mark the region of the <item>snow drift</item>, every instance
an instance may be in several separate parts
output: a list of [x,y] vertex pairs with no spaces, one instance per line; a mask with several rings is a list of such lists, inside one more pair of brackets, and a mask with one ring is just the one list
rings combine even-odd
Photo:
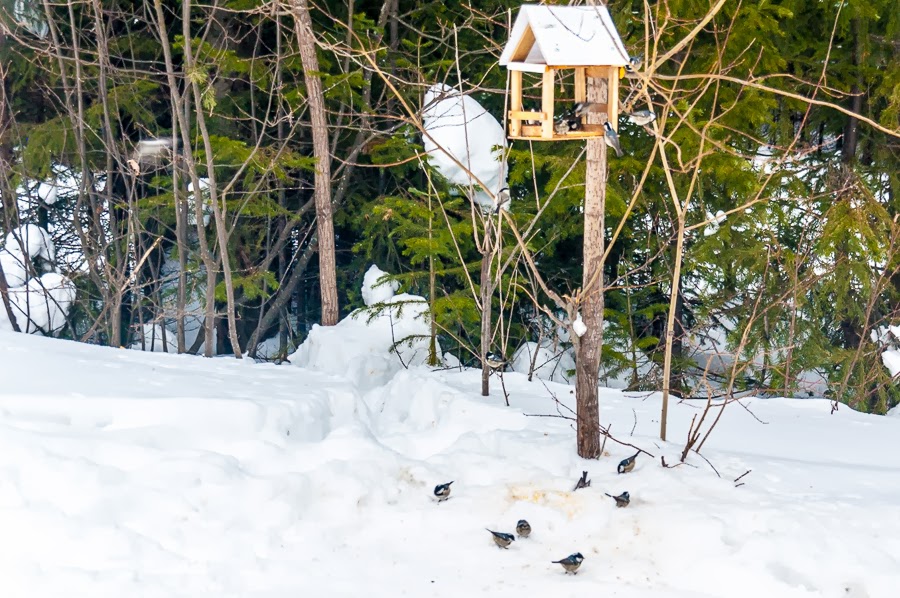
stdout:
[[[555,416],[574,408],[574,388],[552,382],[528,382],[523,374],[503,374],[511,408],[495,382],[491,397],[480,397],[480,371],[433,371],[421,366],[404,367],[390,349],[398,330],[424,331],[420,299],[397,294],[370,320],[351,316],[332,328],[318,328],[293,359],[323,370],[121,350],[0,332],[0,529],[0,567],[4,597],[282,597],[304,592],[314,596],[393,598],[397,596],[619,596],[629,598],[801,598],[893,598],[900,584],[900,453],[896,449],[900,418],[866,415],[844,408],[831,415],[827,400],[753,399],[726,408],[701,457],[691,454],[684,467],[662,468],[659,457],[676,464],[682,445],[658,441],[659,396],[600,389],[601,416],[618,440],[644,449],[632,474],[617,475],[616,464],[635,450],[610,439],[600,460],[585,461],[575,456],[573,422]],[[524,517],[535,531],[504,551],[496,548],[484,528],[510,531]],[[681,439],[698,408],[688,401],[669,405],[670,437]],[[566,576],[551,562],[578,550],[587,557],[577,577]],[[431,495],[435,484],[455,481],[450,500],[438,506]],[[631,493],[631,506],[619,510],[605,494]],[[574,493],[573,484],[586,469],[593,485]]]

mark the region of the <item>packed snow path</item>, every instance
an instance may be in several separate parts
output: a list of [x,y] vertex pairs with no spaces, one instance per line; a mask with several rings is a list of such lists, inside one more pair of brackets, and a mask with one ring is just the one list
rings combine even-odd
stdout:
[[[556,414],[551,392],[567,405],[572,403],[571,387],[506,375],[512,408],[505,408],[501,395],[478,397],[479,373],[402,370],[372,387],[300,368],[127,351],[8,333],[0,334],[0,573],[3,597],[227,597],[434,596],[807,597],[896,598],[900,583],[900,418],[862,415],[845,408],[830,416],[827,401],[753,400],[746,404],[765,425],[739,406],[731,405],[703,452],[723,477],[695,455],[684,468],[662,469],[659,455],[675,464],[680,445],[657,442],[659,398],[603,391],[600,415],[616,435],[649,451],[657,458],[639,457],[633,474],[615,475],[616,463],[634,451],[608,441],[603,459],[585,462],[574,455],[574,434],[565,419],[526,417],[525,413]],[[506,550],[497,549],[484,527],[511,532],[520,517],[528,520],[535,531]],[[672,405],[670,436],[680,441],[696,406]],[[586,556],[578,576],[568,576],[551,563],[577,550]],[[434,485],[455,479],[450,501],[437,505],[431,495]],[[631,506],[619,510],[603,493],[631,492]],[[589,470],[591,488],[570,491],[582,470]],[[737,489],[731,480],[752,468]]]

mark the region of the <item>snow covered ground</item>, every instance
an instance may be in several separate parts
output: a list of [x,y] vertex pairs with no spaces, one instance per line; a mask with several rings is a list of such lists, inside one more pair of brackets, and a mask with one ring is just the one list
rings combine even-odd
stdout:
[[[632,474],[616,475],[616,464],[633,450],[608,441],[603,459],[585,462],[574,455],[574,434],[566,420],[523,415],[557,413],[551,393],[568,406],[573,403],[572,387],[506,374],[511,407],[507,409],[495,377],[491,398],[478,397],[479,373],[398,367],[390,375],[344,378],[296,367],[110,349],[26,335],[0,333],[0,593],[4,597],[204,597],[463,596],[776,597],[895,598],[900,590],[900,418],[858,414],[845,407],[831,416],[828,402],[817,400],[756,400],[729,407],[703,452],[723,477],[698,457],[689,458],[693,467],[661,468],[659,456],[674,464],[695,406],[672,405],[669,445],[657,441],[659,397],[602,391],[601,416],[613,434],[654,454],[655,459],[640,456]],[[484,527],[512,533],[518,518],[528,519],[535,531],[506,550],[497,549]],[[586,557],[578,576],[568,576],[551,563],[577,550]],[[437,505],[431,495],[435,484],[455,480],[450,501]],[[615,494],[629,490],[632,505],[620,510],[603,493]],[[592,487],[571,492],[582,470],[588,470]],[[741,487],[732,481],[749,469]],[[338,343],[332,358],[344,358]]]

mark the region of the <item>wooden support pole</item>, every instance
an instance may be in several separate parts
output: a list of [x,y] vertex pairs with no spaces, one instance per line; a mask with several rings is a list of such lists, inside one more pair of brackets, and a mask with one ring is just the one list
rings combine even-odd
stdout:
[[575,67],[575,87],[574,98],[575,102],[584,102],[586,99],[586,69],[583,67]]
[[614,130],[618,129],[619,86],[619,67],[609,67],[608,88],[608,96],[607,100],[609,121],[611,126]]
[[[576,362],[577,453],[581,458],[597,459],[601,454],[598,387],[603,338],[604,283],[603,272],[605,244],[604,231],[605,206],[608,172],[607,157],[607,147],[602,137],[588,139],[586,146],[586,170],[584,207],[583,280],[580,296],[568,315],[574,320],[573,310],[577,309],[586,327],[585,333],[579,337],[575,336]],[[590,77],[587,82],[587,101],[599,103],[603,101],[602,83],[605,73],[600,77]],[[586,120],[595,123],[600,120],[601,114],[587,113]]]
[[521,71],[510,71],[511,81],[510,114],[510,121],[509,128],[511,136],[518,136],[521,132],[521,119],[515,117],[515,112],[521,112],[523,108],[522,96],[523,94],[522,82],[523,76]]
[[553,120],[554,114],[554,94],[555,72],[552,68],[546,71],[543,75],[542,84],[542,111],[547,116],[542,122],[542,137],[545,139],[552,139],[554,132],[554,124]]

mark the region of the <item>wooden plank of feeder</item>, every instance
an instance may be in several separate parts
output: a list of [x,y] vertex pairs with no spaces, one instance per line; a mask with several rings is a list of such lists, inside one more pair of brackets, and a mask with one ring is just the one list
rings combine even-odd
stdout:
[[619,67],[613,66],[609,68],[609,78],[607,104],[608,102],[608,115],[610,123],[613,129],[617,130],[618,126],[618,122],[619,76],[618,78]]
[[510,135],[515,136],[520,134],[521,120],[514,115],[522,110],[522,71],[510,71],[511,83]]
[[602,125],[594,125],[586,124],[583,129],[575,131],[571,131],[565,134],[557,134],[554,132],[553,136],[549,138],[543,136],[543,128],[539,125],[522,125],[520,136],[510,136],[510,139],[538,141],[551,141],[582,140],[591,138],[602,137],[604,134],[604,129]]
[[516,140],[539,141],[537,142],[548,141],[575,141],[603,137],[603,132],[601,131],[587,132],[578,130],[580,131],[574,131],[567,134],[556,134],[551,138],[546,138],[540,135],[530,136],[524,134],[519,136],[510,136],[509,139]]
[[507,69],[511,71],[538,73],[543,73],[550,69],[546,64],[538,63],[532,63],[516,62],[507,64]]
[[542,121],[542,137],[546,139],[552,139],[554,131],[554,124],[553,120],[554,114],[554,95],[555,71],[550,69],[543,74],[542,85],[542,110],[546,116]]
[[510,110],[509,115],[510,119],[523,120],[538,120],[542,121],[547,117],[544,112],[526,111],[516,111]]
[[606,78],[608,75],[608,67],[598,66],[589,66],[585,68],[587,77],[600,78]]
[[575,91],[574,98],[575,102],[584,102],[586,99],[586,69],[583,67],[579,67],[575,69]]

